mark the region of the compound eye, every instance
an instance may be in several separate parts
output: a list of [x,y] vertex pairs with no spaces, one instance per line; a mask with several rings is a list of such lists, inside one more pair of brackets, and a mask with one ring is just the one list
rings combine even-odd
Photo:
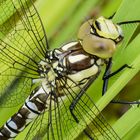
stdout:
[[90,54],[93,55],[97,56],[104,59],[112,57],[116,49],[116,46],[114,41],[113,40],[101,38],[95,35],[88,35],[84,38],[83,43],[83,47],[84,51],[85,51]]

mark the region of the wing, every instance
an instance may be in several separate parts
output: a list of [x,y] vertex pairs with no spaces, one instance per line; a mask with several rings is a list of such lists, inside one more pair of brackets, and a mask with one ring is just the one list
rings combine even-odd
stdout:
[[[49,102],[49,107],[44,113],[44,114],[37,119],[37,122],[35,121],[28,133],[26,137],[27,140],[36,139],[41,139],[39,138],[50,140],[67,140],[76,139],[76,138],[82,131],[86,138],[89,135],[90,138],[95,139],[102,139],[106,140],[111,139],[120,140],[119,136],[116,133],[110,125],[109,125],[104,117],[96,106],[93,101],[88,95],[85,90],[86,90],[93,81],[92,79],[82,88],[74,82],[69,85],[66,83],[65,79],[60,79],[62,80],[58,82],[60,83],[62,87],[68,87],[66,88],[62,88],[62,92],[66,95],[58,98],[55,98],[52,94],[52,98]],[[76,104],[73,110],[73,112],[76,117],[76,120],[73,116],[70,111],[70,107],[71,103],[75,101],[79,94],[81,94],[82,92],[82,95],[78,102],[76,102]],[[75,91],[74,87],[80,91],[78,92]]]
[[[46,34],[40,18],[36,9],[32,1],[33,0],[1,0],[0,3],[0,9],[1,13],[0,18],[0,68],[0,106],[8,107],[13,106],[14,106],[20,103],[21,102],[16,99],[15,103],[12,102],[13,101],[15,100],[15,96],[17,95],[17,97],[22,99],[21,101],[23,101],[24,97],[27,97],[27,94],[30,94],[30,91],[26,91],[26,93],[24,89],[27,88],[26,80],[38,78],[39,76],[38,71],[37,73],[38,67],[38,62],[43,59],[46,58],[46,54],[48,50],[48,44]],[[16,84],[16,88],[20,87],[18,88],[20,89],[15,90],[13,94],[9,94],[9,91],[14,83]],[[16,82],[20,79],[18,78],[22,78],[22,82]],[[21,87],[20,83],[25,86]],[[28,85],[28,89],[31,88]],[[9,103],[11,101],[11,105]]]

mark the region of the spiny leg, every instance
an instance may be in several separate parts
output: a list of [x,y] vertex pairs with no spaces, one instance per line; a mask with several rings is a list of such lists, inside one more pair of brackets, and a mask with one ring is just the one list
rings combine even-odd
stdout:
[[106,93],[108,85],[108,82],[109,78],[103,78],[110,74],[112,65],[112,58],[110,58],[108,63],[107,63],[105,71],[102,79],[103,81],[102,95],[102,96]]
[[[80,101],[81,98],[85,92],[83,91],[86,91],[90,85],[91,80],[92,82],[92,77],[89,81],[80,92],[75,98],[72,102],[69,107],[70,111],[71,114],[76,122],[79,123],[79,121],[77,117],[76,116],[73,111],[74,111],[74,109],[79,101]],[[87,137],[91,140],[93,140],[95,139],[91,137],[89,133],[85,130],[83,131]]]
[[[72,102],[69,108],[71,113],[71,114],[76,122],[79,123],[79,121],[77,117],[76,116],[73,111],[75,110],[73,109],[77,106],[76,105],[84,93],[85,92],[80,92],[77,96]],[[90,140],[94,140],[86,130],[82,131],[86,134],[84,135],[88,135],[86,136],[90,138]]]
[[[125,64],[122,66],[117,70],[111,73],[112,62],[112,58],[110,58],[108,64],[106,65],[106,69],[102,79],[103,79],[103,83],[102,94],[103,95],[106,93],[108,85],[109,78],[115,75],[120,72],[126,68],[132,68],[132,67],[126,64]],[[123,100],[115,101],[117,100],[112,100],[111,103],[126,104],[140,104],[140,102],[138,101],[131,101],[133,102]]]

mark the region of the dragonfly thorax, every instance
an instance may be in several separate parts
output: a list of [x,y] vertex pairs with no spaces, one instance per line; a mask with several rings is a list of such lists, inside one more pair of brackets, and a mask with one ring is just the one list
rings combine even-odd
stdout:
[[53,90],[57,89],[58,93],[59,96],[61,93],[60,89],[62,88],[60,83],[62,83],[60,81],[65,79],[66,85],[63,85],[63,88],[68,88],[67,85],[71,85],[72,82],[73,84],[73,81],[78,85],[84,86],[88,80],[92,77],[97,77],[98,73],[99,75],[101,65],[103,65],[104,61],[104,60],[99,58],[99,57],[92,55],[89,54],[83,50],[82,45],[80,42],[71,42],[67,44],[61,47],[62,48],[54,49],[53,51],[49,52],[50,62],[51,60],[51,65],[46,61],[45,60],[40,62],[39,64],[40,76],[43,79],[42,82],[43,89],[48,92],[48,88],[50,88],[51,87],[46,87],[46,85],[54,85],[56,86],[51,86],[55,89]]
[[[101,64],[102,66],[105,60],[101,59],[100,58],[89,54],[83,50],[82,45],[80,42],[71,42],[67,44],[58,49],[53,50],[51,54],[52,54],[51,56],[53,59],[53,61],[56,60],[53,66],[53,68],[57,76],[57,78],[65,77],[67,81],[69,79],[70,79],[74,81],[78,84],[80,83],[84,83],[83,81],[89,80],[88,79],[92,76],[97,76],[100,71]],[[57,61],[57,66],[56,64]]]

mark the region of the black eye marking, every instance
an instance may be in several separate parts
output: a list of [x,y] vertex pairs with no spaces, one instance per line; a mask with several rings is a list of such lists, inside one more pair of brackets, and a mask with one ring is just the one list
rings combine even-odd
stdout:
[[96,30],[93,25],[90,25],[91,29],[90,33],[94,35],[97,35]]
[[99,22],[97,21],[95,21],[95,24],[98,30],[101,30],[101,27]]

